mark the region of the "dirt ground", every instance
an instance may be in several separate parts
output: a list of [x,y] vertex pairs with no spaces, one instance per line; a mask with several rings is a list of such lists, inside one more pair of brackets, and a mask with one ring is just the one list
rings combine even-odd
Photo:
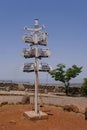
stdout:
[[32,105],[24,105],[18,104],[20,105],[5,105],[1,107],[0,108],[0,130],[87,130],[87,120],[85,120],[84,115],[85,114],[70,112],[64,111],[62,108],[54,106],[50,106],[46,105],[44,105],[46,106],[39,108],[43,111],[47,113],[48,113],[48,119],[40,120],[29,120],[25,117],[24,117],[23,113],[26,111],[32,110]]

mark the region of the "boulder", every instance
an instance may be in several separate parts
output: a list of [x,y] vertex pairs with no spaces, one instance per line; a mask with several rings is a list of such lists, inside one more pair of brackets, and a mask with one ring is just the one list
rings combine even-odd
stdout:
[[5,101],[1,103],[1,106],[9,104],[7,103],[9,102]]
[[18,91],[24,91],[25,89],[24,85],[22,84],[18,84]]
[[85,109],[85,120],[87,120],[87,106]]
[[79,112],[79,108],[75,105],[70,105],[71,108],[73,112],[78,113]]
[[63,108],[64,112],[65,111],[71,112],[72,110],[70,106],[71,105],[65,105]]
[[26,104],[30,103],[30,96],[28,95],[24,95],[21,102],[23,103],[21,104]]
[[69,112],[74,111],[72,112],[78,113],[79,112],[79,108],[77,106],[73,105],[65,105],[63,108],[64,110]]

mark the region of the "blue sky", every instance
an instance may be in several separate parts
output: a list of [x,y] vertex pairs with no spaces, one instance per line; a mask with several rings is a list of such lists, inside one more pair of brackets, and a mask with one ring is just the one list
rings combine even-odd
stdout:
[[[28,47],[22,40],[22,36],[26,33],[23,29],[25,25],[26,26],[33,27],[34,23],[34,19],[38,18],[40,26],[44,24],[49,35],[48,38],[48,44],[47,48],[48,48],[52,51],[52,56],[48,59],[43,59],[43,61],[49,62],[54,69],[58,63],[63,63],[67,66],[65,67],[70,67],[74,64],[78,65],[79,66],[83,66],[83,68],[82,72],[78,77],[71,81],[74,82],[82,82],[84,77],[87,77],[87,57],[86,59],[87,51],[87,0],[36,0],[38,1],[32,0],[0,0],[0,80],[4,80],[2,79],[9,80],[26,80],[33,81],[34,79],[34,73],[30,74],[23,73],[20,69],[21,65],[26,62],[31,62],[31,59],[24,59],[21,55],[21,53],[23,49]],[[47,73],[43,74],[43,72],[40,77],[41,82],[42,80],[47,83]],[[49,75],[49,77],[49,82],[51,79]]]

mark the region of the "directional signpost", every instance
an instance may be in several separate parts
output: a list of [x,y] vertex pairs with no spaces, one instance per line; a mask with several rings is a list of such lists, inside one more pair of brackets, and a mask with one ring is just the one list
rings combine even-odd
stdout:
[[46,58],[50,56],[51,54],[50,50],[49,49],[45,49],[39,48],[39,45],[46,46],[47,46],[47,33],[42,31],[46,28],[44,26],[40,27],[39,28],[38,19],[35,19],[35,21],[34,28],[24,27],[24,30],[27,30],[32,32],[29,34],[24,35],[22,39],[23,39],[24,42],[30,45],[30,48],[26,49],[25,48],[22,52],[22,56],[25,58],[33,58],[35,59],[34,63],[24,63],[23,70],[23,72],[35,72],[35,111],[29,111],[24,113],[24,115],[31,119],[34,118],[40,119],[41,118],[47,118],[47,114],[43,112],[38,110],[38,73],[39,71],[46,72],[50,72],[51,68],[51,66],[49,64],[45,63],[39,63],[39,59],[44,58]]

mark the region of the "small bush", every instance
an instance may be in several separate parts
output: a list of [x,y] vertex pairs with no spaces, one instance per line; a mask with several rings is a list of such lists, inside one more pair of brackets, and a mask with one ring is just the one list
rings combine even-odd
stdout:
[[87,78],[84,78],[84,81],[81,87],[81,92],[82,96],[87,96]]

